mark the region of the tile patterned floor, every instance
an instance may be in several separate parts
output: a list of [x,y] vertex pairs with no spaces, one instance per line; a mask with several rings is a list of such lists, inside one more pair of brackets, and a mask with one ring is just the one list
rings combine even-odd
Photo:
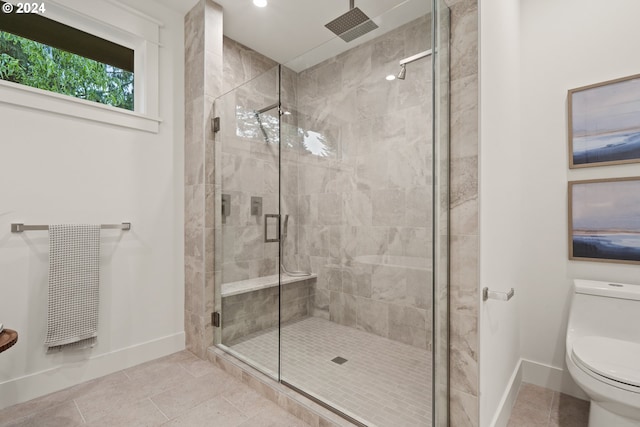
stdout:
[[201,426],[232,427],[309,427],[306,423],[296,418],[209,362],[201,360],[187,351],[178,353],[121,371],[27,402],[3,409],[0,413],[0,426],[70,427],[87,425],[92,426],[180,426],[197,427]]
[[507,427],[587,427],[589,414],[589,402],[541,387],[526,383],[522,383]]
[[[282,379],[310,394],[322,399],[369,425],[398,427],[405,426],[431,426],[431,353],[417,348],[315,317],[310,317],[287,325],[282,330]],[[250,335],[230,345],[233,350],[253,360],[257,366],[277,373],[278,353],[278,329],[273,329]],[[337,356],[348,360],[343,365],[331,361]]]

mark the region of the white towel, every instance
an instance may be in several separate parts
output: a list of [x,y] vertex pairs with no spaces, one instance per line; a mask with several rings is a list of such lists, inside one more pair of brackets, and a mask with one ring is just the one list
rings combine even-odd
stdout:
[[100,225],[49,225],[49,276],[47,336],[45,342],[50,351],[66,348],[86,348],[95,346],[97,332],[99,297],[99,273]]

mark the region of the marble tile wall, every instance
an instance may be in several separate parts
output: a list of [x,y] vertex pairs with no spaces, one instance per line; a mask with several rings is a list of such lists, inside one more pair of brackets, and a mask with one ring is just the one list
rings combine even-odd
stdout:
[[297,97],[298,123],[303,133],[298,168],[298,264],[301,269],[310,269],[319,276],[314,291],[314,315],[426,349],[431,347],[431,183],[431,59],[427,58],[409,65],[406,80],[386,81],[385,75],[398,73],[398,60],[430,48],[430,17],[426,16],[301,72],[298,76]]
[[210,324],[208,315],[213,309],[214,302],[213,285],[214,281],[213,260],[213,212],[205,207],[212,204],[213,188],[213,166],[212,135],[210,125],[212,100],[221,94],[222,86],[222,8],[209,0],[200,0],[185,16],[185,227],[185,329],[187,349],[201,357],[205,357],[207,348],[213,340],[213,330]]
[[450,200],[450,402],[451,425],[459,426],[479,426],[478,375],[478,341],[479,289],[478,164],[478,11],[477,0],[445,0],[451,9],[450,84],[451,95],[450,138],[451,145]]

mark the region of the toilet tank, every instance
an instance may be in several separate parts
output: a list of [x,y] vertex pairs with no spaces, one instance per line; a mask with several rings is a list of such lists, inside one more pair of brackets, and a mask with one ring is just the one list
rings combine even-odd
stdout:
[[602,336],[640,343],[640,285],[634,285],[576,279],[574,283],[574,291],[571,304],[567,335],[567,348],[571,348],[571,344],[576,338],[584,336]]

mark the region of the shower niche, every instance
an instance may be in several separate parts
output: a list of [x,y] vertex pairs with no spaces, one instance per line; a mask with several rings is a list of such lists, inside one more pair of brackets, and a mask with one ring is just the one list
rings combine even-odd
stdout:
[[[328,59],[318,60],[319,54],[344,41],[338,38],[285,64],[277,64],[215,100],[213,109],[220,123],[214,138],[215,180],[215,230],[215,310],[220,316],[214,344],[253,367],[359,425],[418,426],[441,425],[446,418],[446,303],[447,299],[448,125],[448,8],[442,6],[417,15],[393,29],[375,29]],[[402,79],[389,80],[384,77],[397,73],[403,60]]]

